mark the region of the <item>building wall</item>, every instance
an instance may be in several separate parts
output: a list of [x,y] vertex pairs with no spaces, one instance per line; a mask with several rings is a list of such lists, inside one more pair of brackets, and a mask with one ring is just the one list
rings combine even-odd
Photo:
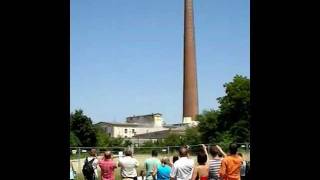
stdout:
[[112,137],[117,137],[130,138],[135,135],[137,134],[141,134],[158,131],[166,130],[169,128],[159,127],[137,127],[128,125],[128,126],[107,125],[103,126],[103,127],[106,133],[110,135]]
[[151,126],[160,127],[163,125],[163,119],[160,114],[152,114],[154,115],[139,116],[127,117],[127,123],[137,123],[146,124],[150,124]]

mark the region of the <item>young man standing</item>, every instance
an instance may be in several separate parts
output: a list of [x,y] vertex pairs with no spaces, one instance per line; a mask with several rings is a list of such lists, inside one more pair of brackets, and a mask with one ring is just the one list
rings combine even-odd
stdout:
[[193,160],[188,158],[188,149],[185,147],[181,147],[179,150],[179,154],[180,158],[174,163],[170,174],[171,180],[190,180],[192,176],[193,171],[194,161]]
[[98,174],[97,169],[98,161],[96,153],[96,149],[91,149],[91,151],[89,153],[90,156],[85,159],[85,162],[83,168],[83,172],[86,180],[97,180],[98,178]]
[[139,165],[138,161],[134,158],[132,156],[132,152],[130,150],[126,150],[128,151],[125,151],[125,157],[119,159],[119,161],[118,166],[121,167],[120,176],[121,174],[122,180],[136,180],[137,178],[137,173],[136,169]]
[[219,170],[220,177],[224,180],[240,180],[240,171],[243,159],[237,154],[237,144],[232,143],[229,147],[229,152],[230,154],[223,159],[221,165],[220,172]]
[[145,160],[146,176],[146,180],[153,180],[153,178],[152,174],[154,170],[155,169],[161,164],[160,160],[157,157],[158,154],[157,151],[153,150],[152,151],[151,155],[152,157]]

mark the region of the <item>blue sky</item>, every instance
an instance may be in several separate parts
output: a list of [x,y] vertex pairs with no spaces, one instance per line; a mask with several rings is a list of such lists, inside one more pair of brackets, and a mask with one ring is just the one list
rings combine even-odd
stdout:
[[[124,121],[127,116],[160,112],[167,123],[178,123],[182,121],[183,35],[183,0],[71,0],[71,23],[70,42],[71,48],[70,91],[71,99],[70,110],[83,109],[86,115],[90,116],[94,122],[107,121]],[[218,108],[217,98],[225,94],[223,84],[230,81],[237,74],[250,76],[250,37],[249,25],[250,19],[249,0],[194,0],[194,11],[198,80],[199,110]]]

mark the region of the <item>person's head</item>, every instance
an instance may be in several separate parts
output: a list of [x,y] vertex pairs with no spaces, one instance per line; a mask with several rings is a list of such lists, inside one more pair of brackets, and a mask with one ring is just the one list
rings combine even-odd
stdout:
[[89,153],[91,157],[92,156],[96,156],[96,149],[91,149]]
[[113,154],[109,151],[106,151],[104,154],[104,158],[107,159],[111,159],[112,155]]
[[171,164],[170,163],[170,161],[168,157],[164,157],[161,159],[161,163],[167,165]]
[[237,154],[238,145],[234,143],[231,143],[229,146],[229,152],[232,156],[233,155]]
[[175,155],[173,157],[173,163],[175,163],[179,158],[179,156]]
[[188,155],[188,149],[187,148],[183,146],[184,147],[180,147],[179,152],[179,156],[182,157],[187,157]]
[[243,157],[242,153],[239,152],[238,155],[241,157]]
[[125,156],[132,156],[132,151],[130,150],[126,150],[125,152]]
[[197,161],[199,165],[205,165],[207,161],[207,156],[204,152],[200,151],[197,156]]
[[219,149],[215,146],[211,146],[209,150],[210,153],[212,157],[217,157],[215,156],[219,155]]
[[157,157],[158,156],[158,152],[156,150],[152,150],[152,154],[151,152],[152,157]]

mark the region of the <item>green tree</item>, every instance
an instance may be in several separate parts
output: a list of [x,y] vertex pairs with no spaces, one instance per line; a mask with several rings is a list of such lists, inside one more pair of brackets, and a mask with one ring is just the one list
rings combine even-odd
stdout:
[[185,132],[184,141],[185,144],[191,145],[195,145],[203,143],[201,141],[201,133],[200,135],[198,127],[193,127],[195,128],[187,128]]
[[91,120],[88,116],[84,115],[82,110],[81,109],[79,110],[75,110],[75,112],[73,113],[71,113],[70,120],[70,126],[71,130],[74,134],[80,141],[83,146],[95,146],[97,142],[95,129],[94,128]]
[[111,138],[109,146],[114,147],[118,146],[117,147],[123,146],[124,140],[124,138],[123,138],[119,136],[119,137],[114,138],[114,137]]
[[217,135],[218,129],[218,116],[219,112],[215,110],[204,110],[203,113],[197,116],[197,119],[199,122],[198,128],[201,135],[200,136],[202,137],[200,137],[203,143],[208,143],[214,141],[216,142]]
[[125,140],[123,144],[124,147],[127,147],[132,145],[132,142],[129,140]]
[[250,99],[250,81],[247,77],[236,75],[231,82],[224,84],[226,95],[222,97],[217,98],[220,105],[218,110],[202,111],[204,112],[196,117],[199,122],[199,131],[201,135],[201,140],[205,143],[213,143],[228,144],[234,141],[241,142],[249,142],[250,140]]
[[75,136],[74,132],[71,131],[70,134],[70,146],[73,147],[77,147],[82,145],[80,141],[76,135]]
[[109,146],[111,139],[102,128],[103,127],[97,126],[95,126],[96,137],[97,143],[96,141],[96,146],[100,147],[104,147]]
[[249,141],[250,133],[249,129],[250,125],[250,81],[247,77],[236,75],[233,79],[233,81],[228,83],[224,84],[226,95],[217,99],[220,104],[220,112],[218,117],[219,121],[218,128],[222,131],[230,131],[235,140],[239,142]]
[[183,136],[178,134],[173,133],[169,133],[165,138],[163,141],[163,144],[166,146],[179,146],[183,144],[184,144]]

